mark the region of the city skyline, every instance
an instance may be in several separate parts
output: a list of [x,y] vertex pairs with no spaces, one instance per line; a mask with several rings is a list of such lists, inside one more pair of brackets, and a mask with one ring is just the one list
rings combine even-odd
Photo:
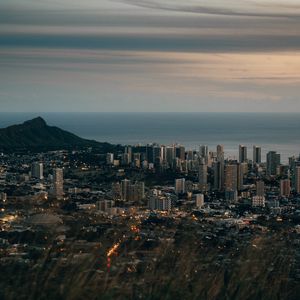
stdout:
[[257,2],[245,1],[241,4],[237,1],[200,1],[186,1],[184,6],[180,1],[91,1],[65,1],[3,0],[0,4],[1,11],[0,52],[1,85],[0,102],[0,111],[143,111],[167,111],[274,112],[300,112],[300,104],[298,100],[300,59],[299,26],[300,6],[298,1],[291,0],[283,2],[278,0]]
[[[48,125],[41,116],[0,130],[0,233],[1,299],[140,299],[244,299],[247,293],[247,299],[298,299],[300,271],[298,266],[300,262],[299,236],[300,232],[300,156],[289,157],[288,162],[284,162],[277,146],[267,153],[266,164],[262,159],[262,148],[246,142],[235,147],[239,159],[232,160],[226,157],[226,145],[219,144],[209,151],[210,147],[203,144],[194,151],[180,145],[156,144],[140,145],[112,144],[82,138],[57,126]],[[269,134],[273,131],[267,126]],[[75,122],[82,123],[77,117]],[[234,122],[234,127],[241,122]]]
[[176,300],[181,299],[298,299],[300,288],[300,88],[300,0],[0,0],[0,299],[114,299]]

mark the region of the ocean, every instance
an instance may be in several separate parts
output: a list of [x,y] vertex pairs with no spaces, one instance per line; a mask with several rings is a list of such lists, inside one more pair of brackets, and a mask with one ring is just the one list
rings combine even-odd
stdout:
[[262,146],[263,162],[267,151],[274,150],[281,154],[283,162],[288,162],[288,157],[300,154],[300,114],[292,113],[170,113],[5,113],[1,112],[0,117],[0,128],[22,122],[37,116],[43,117],[49,125],[54,125],[88,139],[93,139],[97,141],[132,145],[137,144],[158,143],[166,145],[176,143],[182,144],[189,149],[198,149],[200,144],[208,145],[210,150],[215,150],[217,144],[224,144],[226,156],[234,159],[238,157],[238,144],[248,145],[248,157],[252,159],[252,145]]

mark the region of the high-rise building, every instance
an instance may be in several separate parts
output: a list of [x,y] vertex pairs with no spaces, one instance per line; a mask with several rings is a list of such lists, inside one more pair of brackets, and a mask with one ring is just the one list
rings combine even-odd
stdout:
[[235,191],[237,190],[238,180],[238,168],[237,164],[227,164],[225,168],[225,191]]
[[188,150],[187,153],[187,158],[186,159],[190,161],[194,160],[194,151],[192,150]]
[[141,153],[133,153],[133,163],[135,167],[139,168],[141,164]]
[[34,178],[40,179],[40,180],[44,178],[43,175],[43,164],[38,162],[34,162],[32,165],[31,172],[31,176]]
[[217,145],[217,161],[219,162],[223,162],[224,164],[224,146],[222,145]]
[[204,195],[202,194],[196,194],[195,197],[195,204],[197,208],[201,208],[204,204]]
[[163,144],[160,148],[160,153],[161,157],[160,158],[162,162],[166,162],[166,146],[164,145]]
[[255,207],[265,207],[265,197],[263,196],[255,196],[253,197],[252,198],[252,206]]
[[256,184],[256,196],[264,197],[265,195],[265,186],[264,181],[257,181]]
[[175,155],[175,147],[173,146],[170,146],[166,147],[166,160],[170,168],[171,167],[174,165]]
[[130,153],[124,153],[122,157],[122,164],[129,165],[131,163],[132,159],[132,157]]
[[220,191],[224,189],[224,149],[223,145],[218,145],[217,148],[216,162],[213,164],[214,178],[214,189]]
[[130,188],[131,181],[127,179],[125,179],[121,181],[121,199],[125,201],[128,201],[129,198]]
[[128,161],[129,165],[132,161],[132,147],[130,146],[126,146],[125,149],[125,154],[127,154],[126,157]]
[[172,203],[171,198],[167,195],[151,195],[149,199],[148,205],[151,210],[169,211],[172,207]]
[[214,182],[214,190],[221,191],[223,190],[224,186],[224,164],[221,162],[216,162],[214,163],[213,164]]
[[154,147],[153,148],[153,161],[155,165],[160,165],[162,160],[161,157],[161,148],[160,146],[156,146]]
[[181,160],[185,160],[185,147],[179,145],[178,147],[177,145],[175,150],[176,152],[176,158],[179,158]]
[[274,151],[271,151],[267,153],[267,175],[272,176],[273,176],[277,174],[277,168],[280,164],[280,154],[278,154]]
[[300,194],[300,166],[296,166],[295,169],[295,189],[296,193]]
[[146,151],[146,155],[148,163],[154,163],[154,146],[152,145],[147,145]]
[[261,162],[261,147],[254,145],[253,148],[253,164],[260,164]]
[[142,200],[145,196],[145,187],[144,182],[136,182],[132,184],[130,180],[126,179],[125,179],[121,181],[121,186],[120,190],[121,194],[121,199],[125,201],[138,201]]
[[109,165],[113,165],[114,163],[114,154],[112,153],[107,153],[106,158],[106,163]]
[[247,147],[243,145],[239,145],[239,162],[242,163],[247,162]]
[[139,201],[143,199],[144,199],[145,195],[145,187],[144,182],[135,182],[134,184],[130,184],[129,187],[129,191],[128,200],[131,201]]
[[181,179],[176,179],[175,182],[175,193],[177,194],[181,194],[185,193],[185,178],[179,178]]
[[284,197],[288,197],[290,195],[291,191],[291,184],[289,179],[284,179],[280,181],[280,196]]
[[208,163],[208,146],[206,145],[201,145],[199,148],[199,157],[204,159],[206,164]]
[[238,175],[237,173],[238,177],[238,181],[237,186],[239,191],[241,191],[243,188],[244,182],[244,178],[248,171],[248,165],[245,161],[244,163],[238,163],[237,167],[238,169],[237,168]]
[[203,158],[200,162],[199,167],[199,182],[200,186],[204,187],[207,186],[207,165],[204,160]]
[[59,168],[55,168],[53,174],[53,186],[54,194],[57,199],[59,199],[63,198],[63,193],[64,195],[63,188],[63,183],[64,185],[63,176],[63,169]]

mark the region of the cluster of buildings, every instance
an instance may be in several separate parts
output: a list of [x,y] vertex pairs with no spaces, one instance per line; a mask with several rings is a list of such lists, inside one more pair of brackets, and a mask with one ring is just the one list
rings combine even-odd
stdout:
[[[300,194],[300,157],[290,157],[288,164],[282,164],[280,155],[275,151],[271,151],[267,153],[265,162],[262,161],[262,151],[261,147],[254,145],[251,159],[249,159],[247,146],[243,145],[239,145],[238,152],[238,159],[225,158],[224,149],[223,145],[218,145],[215,151],[209,151],[208,147],[204,145],[200,146],[198,151],[187,150],[181,145],[175,145],[167,146],[155,144],[143,146],[127,146],[121,154],[115,155],[111,153],[107,153],[107,163],[115,167],[122,166],[126,168],[144,169],[145,172],[152,172],[156,173],[171,172],[178,175],[179,178],[175,180],[174,191],[175,195],[192,194],[202,194],[209,199],[211,195],[217,193],[220,198],[237,204],[240,199],[249,199],[253,207],[265,207],[267,202],[271,206],[275,204],[278,205],[280,199],[293,197]],[[150,201],[149,207],[171,207],[165,203],[171,203],[165,195],[156,195],[154,200]]]
[[[215,151],[209,151],[208,146],[200,146],[198,150],[187,150],[181,145],[162,146],[155,144],[144,146],[128,146],[114,153],[93,153],[91,149],[76,151],[58,151],[28,155],[4,154],[0,157],[0,257],[0,266],[12,262],[33,265],[37,259],[29,254],[38,252],[41,259],[52,246],[51,261],[60,261],[61,265],[79,263],[88,258],[98,259],[101,255],[101,266],[110,266],[117,250],[123,246],[130,255],[123,255],[116,267],[134,271],[137,265],[146,265],[153,262],[157,248],[174,243],[180,243],[180,237],[190,233],[184,228],[193,228],[195,234],[201,233],[201,240],[204,245],[216,248],[214,243],[221,243],[218,251],[226,257],[222,251],[223,243],[234,244],[236,249],[243,245],[249,247],[242,241],[246,229],[249,241],[256,234],[269,230],[258,223],[259,218],[270,221],[271,225],[300,218],[300,157],[292,157],[286,165],[281,162],[280,155],[272,151],[267,154],[265,162],[261,158],[261,147],[253,146],[253,156],[250,160],[246,146],[240,145],[238,159],[225,158],[224,146],[218,145]],[[300,229],[292,224],[288,224],[290,233]]]
[[[297,198],[300,193],[300,157],[290,157],[288,164],[283,164],[278,153],[271,151],[267,153],[266,160],[262,162],[262,151],[260,146],[253,146],[253,157],[249,159],[247,146],[239,144],[238,153],[238,159],[225,158],[225,153],[223,145],[218,145],[215,151],[209,151],[208,147],[204,145],[200,146],[198,150],[187,150],[181,145],[176,145],[167,146],[155,144],[148,145],[126,146],[123,152],[111,153],[105,153],[105,163],[98,162],[94,165],[89,165],[83,162],[76,161],[68,162],[66,153],[58,151],[58,158],[38,155],[36,160],[32,157],[27,158],[30,162],[26,161],[16,162],[19,166],[19,172],[11,173],[9,167],[2,164],[1,169],[2,187],[0,191],[0,198],[3,202],[12,197],[8,188],[17,187],[26,190],[30,185],[31,190],[28,195],[44,199],[53,198],[57,200],[70,199],[82,206],[85,197],[87,204],[105,201],[114,201],[108,205],[123,206],[145,205],[152,210],[171,210],[179,203],[193,201],[196,207],[203,207],[204,202],[210,202],[216,199],[230,204],[248,203],[255,207],[279,207],[282,199],[292,200]],[[83,173],[93,169],[95,174],[102,173],[105,178],[104,188],[100,194],[97,191],[97,185],[92,182],[84,184],[77,179],[69,178],[64,179],[64,172],[71,173],[76,169]],[[145,184],[148,177],[159,178],[155,183]],[[97,207],[107,207],[100,203]]]

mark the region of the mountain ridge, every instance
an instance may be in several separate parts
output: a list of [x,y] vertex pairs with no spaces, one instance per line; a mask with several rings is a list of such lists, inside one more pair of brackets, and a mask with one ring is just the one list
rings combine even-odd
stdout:
[[42,117],[38,116],[38,117],[26,121],[21,124],[13,125],[0,129],[0,149],[4,151],[29,150],[27,151],[46,150],[55,150],[72,149],[92,147],[106,150],[115,146],[108,143],[103,143],[82,138],[72,133],[55,126],[49,126]]

